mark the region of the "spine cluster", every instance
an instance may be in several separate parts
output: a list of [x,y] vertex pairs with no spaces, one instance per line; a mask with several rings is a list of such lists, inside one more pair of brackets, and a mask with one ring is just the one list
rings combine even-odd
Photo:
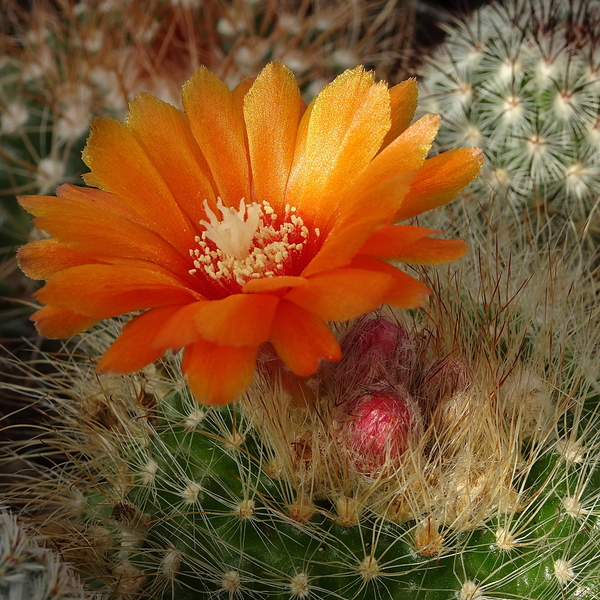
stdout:
[[486,160],[481,177],[470,189],[480,202],[492,191],[501,197],[507,213],[527,216],[533,213],[572,219],[583,228],[598,229],[598,203],[600,185],[600,4],[583,0],[512,0],[481,8],[449,28],[446,40],[421,68],[422,86],[421,109],[442,114],[443,123],[437,139],[441,150],[462,145],[483,147]]
[[0,506],[0,597],[13,600],[83,600],[86,596],[82,585],[69,567],[60,561],[59,557],[52,551],[41,546],[36,539],[29,536],[26,531],[8,511]]

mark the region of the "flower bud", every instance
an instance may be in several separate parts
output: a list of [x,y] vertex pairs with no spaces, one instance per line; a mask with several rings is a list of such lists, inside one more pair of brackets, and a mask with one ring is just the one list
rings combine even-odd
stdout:
[[341,344],[342,352],[344,357],[336,369],[338,377],[345,380],[346,387],[352,387],[357,382],[361,385],[369,385],[378,381],[384,381],[391,385],[401,384],[408,387],[416,361],[416,354],[414,342],[406,330],[398,324],[378,316],[377,318],[359,319],[349,331]]
[[377,476],[386,468],[395,464],[397,460],[411,445],[415,444],[422,433],[422,419],[417,403],[402,386],[383,390],[372,390],[345,404],[341,407],[345,414],[340,420],[340,426],[344,443],[347,450],[351,466],[362,474],[369,476]]

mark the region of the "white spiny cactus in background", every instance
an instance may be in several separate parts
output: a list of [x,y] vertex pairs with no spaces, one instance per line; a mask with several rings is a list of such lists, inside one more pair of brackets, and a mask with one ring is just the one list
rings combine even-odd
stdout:
[[437,141],[441,150],[463,144],[483,147],[486,160],[481,176],[470,189],[475,201],[483,202],[490,189],[499,195],[507,213],[522,215],[531,211],[571,218],[579,227],[598,230],[598,215],[600,190],[600,1],[592,0],[509,0],[478,9],[449,28],[446,40],[420,69],[421,83],[420,110],[442,114],[443,122]]
[[38,544],[40,540],[29,536],[26,531],[6,509],[0,506],[0,598],[8,600],[83,600],[92,596],[84,593],[84,588],[68,566],[62,563],[56,553]]

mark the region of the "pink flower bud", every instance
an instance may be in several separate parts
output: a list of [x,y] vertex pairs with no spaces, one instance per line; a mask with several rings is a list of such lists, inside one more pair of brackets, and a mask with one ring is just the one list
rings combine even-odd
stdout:
[[366,320],[363,324],[363,329],[360,341],[360,348],[363,353],[375,352],[380,354],[384,357],[392,356],[395,352],[399,342],[408,338],[407,333],[397,325],[385,319],[378,318]]
[[392,466],[397,460],[418,438],[422,431],[422,419],[417,403],[402,386],[379,391],[373,390],[342,406],[344,414],[340,421],[342,436],[347,449],[351,465],[358,471],[368,476],[377,476],[384,467]]
[[355,387],[356,383],[363,385],[369,385],[378,381],[384,381],[391,385],[403,384],[408,387],[416,361],[416,354],[414,342],[406,330],[398,324],[383,318],[359,319],[349,331],[345,337],[341,345],[343,357],[336,369],[339,378],[348,380],[346,387]]

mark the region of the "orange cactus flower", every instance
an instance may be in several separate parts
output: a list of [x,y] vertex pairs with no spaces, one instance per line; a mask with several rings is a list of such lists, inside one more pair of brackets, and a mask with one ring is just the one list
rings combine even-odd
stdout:
[[125,125],[110,119],[95,120],[83,157],[91,172],[83,177],[90,187],[60,186],[56,196],[21,196],[21,205],[36,217],[35,224],[53,237],[28,244],[19,251],[20,266],[29,277],[48,280],[35,296],[44,306],[32,316],[41,335],[54,338],[67,337],[86,330],[102,319],[139,311],[98,363],[99,371],[130,373],[160,358],[167,349],[184,349],[182,367],[194,396],[203,403],[227,403],[243,393],[252,380],[258,348],[268,341],[293,373],[303,377],[314,373],[321,360],[340,360],[340,347],[326,322],[352,319],[385,303],[402,308],[421,306],[430,289],[385,260],[432,264],[458,259],[467,250],[464,241],[431,238],[432,229],[393,224],[448,202],[478,174],[482,161],[478,150],[462,148],[426,160],[438,127],[438,116],[428,115],[409,126],[416,106],[416,83],[411,79],[391,88],[360,67],[342,73],[306,107],[290,69],[273,62],[253,80],[244,80],[232,91],[207,69],[200,69],[183,88],[183,112],[145,93],[133,98]]

